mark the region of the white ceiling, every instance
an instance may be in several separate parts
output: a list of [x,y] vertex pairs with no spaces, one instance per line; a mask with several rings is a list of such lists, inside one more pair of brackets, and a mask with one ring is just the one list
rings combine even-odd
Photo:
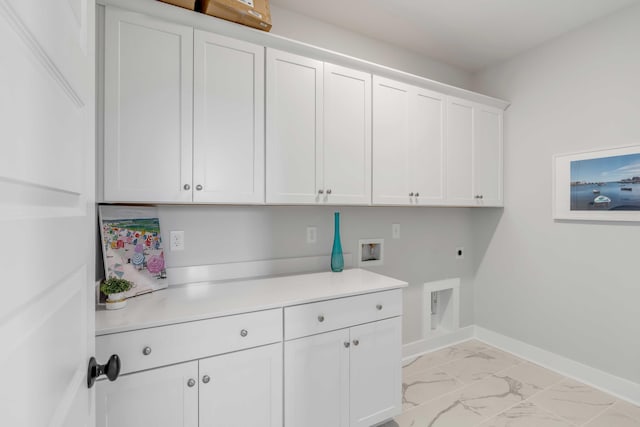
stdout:
[[640,0],[271,0],[272,4],[327,22],[376,39],[385,41],[469,71],[475,71],[504,60],[587,23],[631,4],[638,4]]

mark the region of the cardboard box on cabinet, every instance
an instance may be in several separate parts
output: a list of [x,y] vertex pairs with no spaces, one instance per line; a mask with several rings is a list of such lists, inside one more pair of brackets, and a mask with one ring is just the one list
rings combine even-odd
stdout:
[[255,28],[268,32],[272,28],[269,0],[202,0],[202,12],[213,16]]
[[196,0],[160,0],[160,1],[177,6],[192,10],[195,10],[196,2]]

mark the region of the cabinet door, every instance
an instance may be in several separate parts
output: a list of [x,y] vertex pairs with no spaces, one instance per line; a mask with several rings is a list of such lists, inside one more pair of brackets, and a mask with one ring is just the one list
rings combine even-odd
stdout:
[[448,99],[447,120],[446,179],[446,196],[448,204],[468,206],[475,204],[473,192],[473,123],[474,107],[471,102],[452,97]]
[[267,72],[266,95],[267,99],[266,182],[266,202],[271,203],[288,203],[313,204],[322,200],[317,191],[320,189],[322,165],[321,159],[323,111],[323,66],[322,62],[272,49],[267,49]]
[[284,384],[285,416],[285,426],[294,427],[345,427],[349,426],[349,329],[336,331],[285,342]]
[[366,205],[371,203],[371,75],[359,71],[324,63],[324,134],[322,158],[323,170],[323,185],[326,202],[338,204],[359,204]]
[[264,203],[264,47],[196,30],[194,56],[194,144],[193,201],[198,202],[237,203]]
[[388,319],[366,324],[351,328],[350,392],[351,409],[350,414],[350,427],[368,427],[400,414],[402,409],[401,354],[401,317],[395,317]]
[[[198,386],[197,382],[198,368],[198,362],[190,362],[136,373],[119,377],[115,382],[99,381],[96,385],[96,427],[198,427]],[[193,380],[193,386],[189,386],[189,380]]]
[[105,117],[104,140],[104,196],[106,201],[157,202],[186,202],[192,200],[192,150],[193,32],[192,28],[154,19],[138,14],[107,7],[105,27]]
[[485,206],[503,206],[502,194],[503,174],[502,155],[503,149],[502,145],[503,111],[501,110],[477,104],[474,114],[474,195],[479,195],[478,204]]
[[404,205],[414,203],[415,199],[409,196],[409,192],[416,191],[410,189],[409,156],[410,137],[409,124],[409,107],[412,87],[394,81],[373,76],[373,204],[381,204]]
[[271,345],[204,359],[199,361],[200,386],[200,422],[199,427],[282,427],[282,343]]
[[417,87],[411,97],[410,110],[410,148],[409,163],[411,190],[416,196],[416,203],[420,205],[427,205],[442,204],[444,200],[445,141],[444,136],[444,130],[446,103],[444,95]]

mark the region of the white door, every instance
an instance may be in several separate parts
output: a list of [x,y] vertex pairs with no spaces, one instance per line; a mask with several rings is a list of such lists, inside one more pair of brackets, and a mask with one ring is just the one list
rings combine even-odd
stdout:
[[284,349],[284,377],[285,427],[349,427],[349,329],[344,329],[285,342]]
[[392,318],[351,328],[350,403],[351,401],[350,422],[350,427],[369,427],[397,415],[402,412],[401,349],[401,317]]
[[411,95],[410,112],[410,150],[409,163],[411,190],[415,196],[415,201],[420,205],[429,205],[440,204],[444,203],[445,155],[445,131],[444,127],[446,106],[445,95],[419,88],[415,88],[415,92]]
[[448,204],[468,206],[476,203],[473,192],[473,124],[474,104],[468,101],[451,97],[448,99],[447,118],[446,179],[446,196]]
[[485,206],[503,206],[502,194],[503,176],[502,153],[503,151],[502,142],[503,111],[493,108],[477,104],[474,113],[474,194],[480,196],[478,204]]
[[0,424],[8,426],[48,426],[81,427],[94,425],[93,394],[87,387],[87,362],[94,351],[95,213],[95,96],[94,83],[95,67],[94,44],[95,6],[93,1],[45,1],[1,0],[0,5],[0,50],[2,54],[0,77],[0,219],[3,243],[1,247],[3,300],[0,309],[0,330],[2,378],[0,382]]
[[199,427],[282,427],[282,343],[270,345],[199,360],[200,402]]
[[323,62],[272,49],[267,49],[266,74],[266,202],[273,203],[315,204],[323,199],[318,193],[321,188],[323,126]]
[[105,20],[104,143],[104,197],[106,201],[119,202],[187,202],[192,200],[192,156],[193,28],[154,19],[143,15],[107,7]]
[[415,203],[415,198],[408,195],[416,190],[410,189],[409,156],[410,141],[409,118],[409,109],[412,87],[398,82],[374,76],[373,83],[373,204],[405,205]]
[[354,204],[367,205],[371,203],[371,75],[366,73],[326,63],[324,67],[324,132],[322,156],[324,200],[332,204]]
[[198,362],[194,361],[156,369],[121,376],[114,382],[103,380],[97,382],[96,407],[97,427],[198,427]]
[[198,202],[235,203],[264,203],[264,47],[197,30],[194,35],[194,151],[193,155],[194,169],[194,186],[193,201]]

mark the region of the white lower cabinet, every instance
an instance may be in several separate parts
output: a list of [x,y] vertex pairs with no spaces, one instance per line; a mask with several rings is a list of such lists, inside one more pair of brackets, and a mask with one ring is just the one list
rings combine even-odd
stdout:
[[194,361],[132,374],[119,377],[116,382],[98,381],[96,385],[96,427],[198,427],[198,362]]
[[113,382],[102,380],[97,382],[97,427],[282,427],[282,308],[266,310],[98,336],[96,340],[96,353],[101,360],[108,358],[107,354],[118,354],[121,359],[123,375]]
[[200,360],[199,365],[200,382],[199,389],[199,427],[282,427],[282,343],[262,347]]
[[135,373],[123,376],[114,382],[99,381],[97,385],[97,427],[282,427],[282,345],[278,343],[262,347]]
[[[370,427],[401,413],[401,295],[399,291],[389,291],[285,308],[285,337],[291,337],[284,345],[284,396],[285,427]],[[347,326],[339,329],[309,336],[296,337],[291,331],[299,331],[302,335],[306,331],[317,330],[325,325]],[[300,326],[304,322],[310,323],[308,327]],[[359,324],[368,317],[368,323]]]

